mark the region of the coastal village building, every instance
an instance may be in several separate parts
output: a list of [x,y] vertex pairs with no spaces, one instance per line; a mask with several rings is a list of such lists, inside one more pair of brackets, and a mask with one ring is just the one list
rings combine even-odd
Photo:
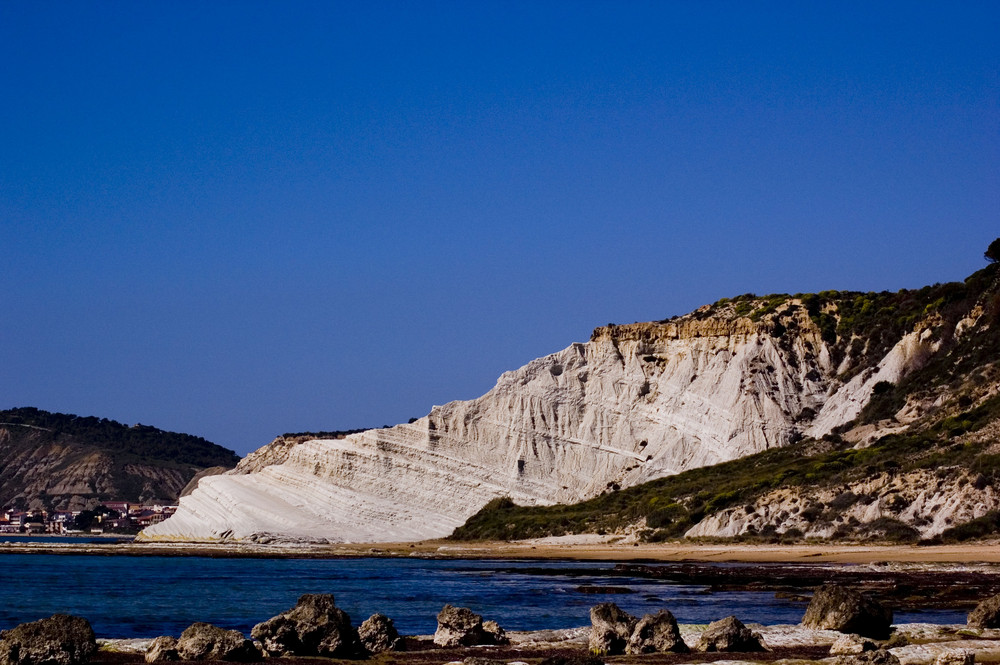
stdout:
[[[95,514],[87,532],[92,533],[102,533],[108,531],[134,531],[163,521],[177,510],[177,505],[145,505],[120,501],[108,501],[93,509]],[[78,527],[77,519],[83,511],[20,511],[13,509],[0,509],[0,534],[11,534],[26,535],[47,533],[52,534],[80,534],[86,532]]]

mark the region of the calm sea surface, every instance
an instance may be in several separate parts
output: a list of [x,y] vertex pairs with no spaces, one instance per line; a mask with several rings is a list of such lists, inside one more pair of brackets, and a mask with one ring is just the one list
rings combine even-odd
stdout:
[[[435,560],[370,558],[323,560],[8,554],[0,556],[4,586],[0,602],[0,630],[61,612],[87,617],[100,637],[150,637],[163,634],[177,635],[194,621],[204,621],[249,633],[252,626],[293,606],[302,593],[332,593],[356,625],[376,611],[389,615],[403,634],[431,634],[436,626],[436,615],[445,603],[469,607],[511,631],[576,627],[589,624],[589,607],[608,600],[637,615],[667,608],[683,623],[704,623],[735,613],[742,621],[768,624],[797,623],[803,615],[804,603],[775,598],[773,593],[745,592],[709,593],[705,587],[606,575],[615,564],[598,562]],[[963,623],[965,613],[949,611],[896,613],[896,622]],[[575,590],[582,585],[604,585],[629,588],[630,593],[588,594]],[[558,574],[538,574],[528,569],[554,569]]]

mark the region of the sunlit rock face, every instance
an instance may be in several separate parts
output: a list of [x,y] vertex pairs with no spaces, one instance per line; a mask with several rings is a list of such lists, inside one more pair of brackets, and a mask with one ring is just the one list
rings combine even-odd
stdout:
[[[977,487],[973,473],[961,472],[958,481],[941,479],[934,471],[920,469],[909,473],[891,475],[882,473],[841,486],[829,488],[782,488],[764,494],[745,506],[728,508],[707,516],[685,533],[686,537],[730,538],[750,533],[759,533],[769,527],[781,534],[795,529],[807,538],[835,538],[838,526],[845,523],[872,524],[881,518],[889,518],[912,526],[921,539],[939,535],[951,526],[981,517],[1000,507],[1000,496],[992,486]],[[818,520],[805,509],[810,504],[818,506],[836,506],[836,521]],[[857,498],[837,507],[836,499],[846,491]]]
[[171,518],[142,532],[145,540],[209,541],[214,540],[378,542],[417,540],[446,536],[493,497],[508,496],[519,504],[537,505],[578,501],[607,491],[780,446],[807,432],[816,437],[857,416],[878,380],[896,379],[922,360],[925,341],[918,337],[901,341],[881,365],[843,386],[818,331],[803,311],[793,323],[795,333],[776,334],[773,320],[691,315],[674,321],[597,328],[588,343],[577,343],[501,376],[495,387],[481,398],[433,407],[430,414],[412,423],[350,435],[343,439],[277,440],[250,455],[232,473],[204,478]]

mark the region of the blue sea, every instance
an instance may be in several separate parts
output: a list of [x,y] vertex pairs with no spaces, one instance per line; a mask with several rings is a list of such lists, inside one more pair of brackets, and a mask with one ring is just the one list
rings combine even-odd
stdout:
[[[437,613],[446,603],[468,607],[510,630],[536,630],[588,626],[590,606],[609,600],[636,615],[669,609],[681,623],[705,623],[735,613],[742,621],[774,624],[799,623],[806,606],[801,602],[777,598],[771,592],[711,592],[703,586],[675,584],[656,580],[611,576],[612,562],[442,560],[377,558],[337,559],[218,559],[203,557],[174,557],[16,554],[0,555],[4,581],[3,599],[0,603],[0,630],[62,612],[88,618],[99,637],[150,637],[164,634],[177,635],[192,622],[203,621],[249,633],[252,626],[294,606],[299,594],[331,592],[356,625],[377,611],[391,617],[402,634],[433,634]],[[966,617],[959,611],[897,612],[896,622],[962,623]],[[582,585],[625,587],[629,593],[589,594],[575,590]],[[539,568],[554,569],[556,574],[537,574]]]

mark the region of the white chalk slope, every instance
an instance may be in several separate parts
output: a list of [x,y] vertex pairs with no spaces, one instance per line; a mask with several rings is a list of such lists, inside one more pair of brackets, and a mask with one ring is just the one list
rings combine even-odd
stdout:
[[171,518],[142,532],[141,540],[215,541],[220,540],[368,542],[408,541],[446,536],[491,499],[509,495],[516,503],[533,505],[578,501],[601,493],[614,485],[626,486],[779,446],[804,433],[817,436],[857,416],[878,380],[897,380],[932,351],[930,339],[915,333],[903,339],[878,367],[841,386],[819,332],[802,311],[795,336],[774,337],[765,322],[692,316],[677,321],[597,328],[590,342],[576,344],[501,376],[494,388],[481,398],[438,406],[414,423],[359,433],[343,439],[291,442],[280,439],[254,453],[228,474],[204,478]]

